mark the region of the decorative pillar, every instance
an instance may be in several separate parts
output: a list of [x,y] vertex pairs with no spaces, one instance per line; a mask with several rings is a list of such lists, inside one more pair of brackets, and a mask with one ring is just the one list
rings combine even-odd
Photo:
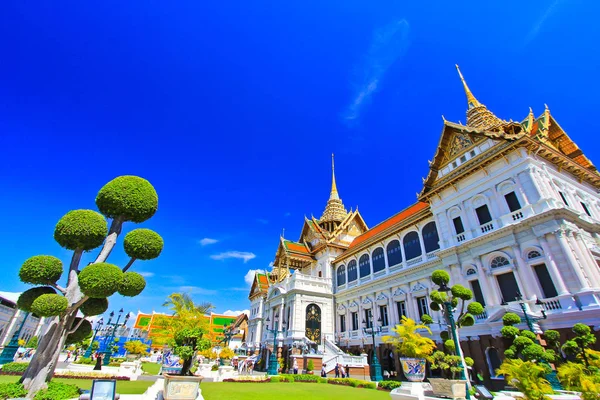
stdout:
[[547,263],[548,270],[559,296],[566,295],[570,294],[564,282],[564,280],[557,265],[553,254],[544,235],[537,238],[538,239],[543,250]]
[[387,290],[388,304],[388,325],[390,329],[390,331],[393,326],[395,326],[398,320],[395,316],[393,296],[393,292],[391,287]]
[[596,263],[592,258],[583,240],[582,236],[579,232],[573,231],[571,240],[578,257],[580,260],[585,272],[593,287],[600,288],[600,273],[598,267]]
[[515,184],[525,204],[521,205],[524,206],[528,204],[531,204],[529,197],[524,188],[521,182],[520,174],[516,174],[514,177]]
[[427,254],[423,239],[422,234],[422,227],[417,227],[417,232],[421,249],[422,258],[423,260],[427,260]]
[[531,299],[534,295],[541,299],[543,296],[539,288],[535,283],[537,278],[534,276],[532,268],[523,260],[522,255],[522,251],[519,245],[516,244],[512,247],[518,267],[518,271],[515,270],[516,274],[518,274],[523,285],[523,294],[526,299]]
[[386,276],[389,272],[389,263],[387,255],[387,249],[384,242],[382,240],[381,245],[383,249],[384,258],[385,266],[385,270]]
[[562,251],[577,279],[579,283],[581,290],[586,290],[590,288],[590,284],[584,274],[582,269],[574,255],[572,250],[568,242],[566,232],[560,229],[555,235],[557,239]]
[[487,273],[484,267],[480,256],[475,256],[474,259],[477,269],[479,280],[482,287],[482,291],[486,302],[486,306],[496,305],[500,305],[501,301],[500,299],[500,295],[495,285],[488,279],[495,279],[491,273]]

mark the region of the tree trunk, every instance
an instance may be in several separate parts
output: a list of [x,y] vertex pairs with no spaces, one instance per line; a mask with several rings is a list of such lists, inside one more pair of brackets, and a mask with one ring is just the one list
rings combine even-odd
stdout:
[[191,375],[190,370],[192,365],[193,357],[192,358],[186,359],[184,359],[182,366],[181,374],[182,376]]

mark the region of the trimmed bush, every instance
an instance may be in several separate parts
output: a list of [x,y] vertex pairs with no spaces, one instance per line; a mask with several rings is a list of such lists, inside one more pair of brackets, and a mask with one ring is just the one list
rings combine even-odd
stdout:
[[294,382],[318,382],[320,377],[318,375],[310,374],[294,374],[296,375],[288,374],[282,374],[278,376],[292,377],[290,378],[292,378]]
[[468,289],[462,285],[458,284],[456,284],[452,286],[451,290],[452,294],[454,297],[459,298],[465,301],[471,300],[473,296],[472,291]]
[[[92,326],[90,321],[84,320],[81,324],[76,331],[68,335],[66,341],[67,344],[71,344],[76,343],[88,338],[92,336]],[[74,322],[74,327],[78,324],[81,318],[77,317]]]
[[34,400],[65,400],[77,398],[79,397],[79,389],[76,385],[57,382],[52,381],[48,383],[48,388],[40,391],[35,395]]
[[90,298],[85,301],[82,305],[80,309],[84,316],[94,316],[103,314],[108,308],[109,304],[108,299],[104,298]]
[[36,287],[27,290],[20,295],[17,301],[17,308],[24,311],[28,312],[32,312],[31,308],[33,303],[36,299],[42,295],[47,294],[56,294],[56,292],[53,288],[49,287]]
[[334,384],[348,386],[361,388],[376,389],[377,387],[377,382],[373,382],[361,380],[350,378],[330,378],[326,381],[330,384]]
[[17,373],[21,374],[25,372],[29,365],[29,363],[17,362],[9,362],[11,363],[4,364],[2,367],[1,371],[4,373]]
[[507,339],[513,339],[520,333],[519,329],[513,326],[503,326],[500,331],[503,337]]
[[27,392],[21,383],[0,383],[0,399],[3,400],[11,398],[23,398],[26,396]]
[[124,239],[124,248],[127,255],[133,258],[143,260],[148,260],[156,258],[160,255],[164,245],[164,242],[161,236],[157,233],[149,229],[135,229],[127,234]]
[[450,280],[450,276],[449,273],[443,270],[437,270],[432,273],[431,280],[437,285],[448,284]]
[[471,314],[475,315],[479,315],[483,313],[484,311],[484,307],[478,302],[471,302],[467,307],[467,311]]
[[153,186],[145,179],[135,176],[120,176],[107,183],[99,192],[96,198],[96,204],[101,213],[110,218],[120,218],[124,221],[131,221],[137,223],[145,221],[153,216],[157,209],[158,205],[158,196]]
[[398,381],[380,381],[378,385],[380,389],[390,391],[401,386],[402,384],[402,382]]
[[447,300],[447,296],[446,293],[437,291],[438,290],[433,290],[430,294],[430,299],[435,303],[441,304],[442,303]]
[[31,311],[41,317],[46,317],[57,316],[65,312],[69,304],[67,298],[61,295],[57,294],[43,294],[34,300],[31,306]]
[[472,326],[475,324],[475,319],[472,314],[466,313],[462,318],[460,322],[460,325],[465,327]]
[[45,284],[54,283],[58,281],[62,275],[63,269],[62,261],[56,257],[43,255],[37,255],[39,256],[34,256],[26,260],[23,264],[19,272],[19,276],[22,282],[39,285],[40,284]]
[[430,325],[430,324],[434,323],[434,321],[431,316],[430,316],[427,314],[423,314],[421,318],[421,322],[426,325]]
[[521,318],[516,314],[511,312],[504,314],[504,315],[502,319],[504,325],[506,326],[510,326],[518,324],[521,322]]
[[528,330],[522,330],[519,335],[522,336],[526,337],[534,341],[537,339],[537,335],[534,333]]
[[142,292],[146,286],[146,282],[144,278],[141,274],[134,272],[125,272],[118,291],[122,296],[132,297],[136,296]]
[[79,285],[83,293],[88,296],[94,298],[106,298],[118,291],[123,279],[123,273],[120,268],[112,264],[106,263],[98,263],[86,266],[79,274]]
[[104,217],[95,211],[91,210],[74,210],[69,212],[59,220],[55,228],[54,234],[54,238],[59,245],[69,250],[80,250],[87,251],[98,247],[102,244],[108,233],[107,223]]

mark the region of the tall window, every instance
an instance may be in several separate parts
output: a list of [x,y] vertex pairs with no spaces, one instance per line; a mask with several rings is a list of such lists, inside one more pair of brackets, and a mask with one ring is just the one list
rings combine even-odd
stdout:
[[564,204],[564,205],[569,206],[569,204],[566,198],[566,197],[562,191],[559,191],[559,194]]
[[475,301],[479,302],[483,306],[485,306],[485,301],[482,292],[480,284],[478,280],[471,280],[470,283],[473,293],[475,300]]
[[426,253],[439,249],[439,240],[438,233],[436,227],[435,222],[432,221],[425,225],[422,231],[424,244]]
[[498,376],[495,371],[500,368],[501,361],[498,350],[493,347],[488,347],[486,350],[486,356],[490,377],[494,378],[498,378]]
[[480,225],[483,225],[488,223],[493,220],[492,219],[492,218],[487,205],[483,205],[483,206],[478,207],[475,209]]
[[464,228],[461,217],[457,217],[453,219],[454,228],[457,235],[462,233],[464,232]]
[[348,283],[352,282],[357,280],[357,265],[356,260],[351,260],[348,264],[348,273],[347,271],[348,277]]
[[371,309],[368,309],[364,310],[364,316],[365,320],[366,328],[372,328],[373,326],[372,315],[372,311]]
[[340,286],[345,284],[346,282],[346,270],[344,264],[337,269],[337,285]]
[[403,241],[404,247],[404,252],[406,260],[410,260],[414,258],[418,257],[422,254],[422,250],[420,244],[419,237],[417,232],[410,232],[405,236]]
[[508,206],[511,212],[518,211],[521,207],[521,206],[517,197],[514,191],[509,193],[508,193],[504,196],[506,200]]
[[358,314],[357,312],[353,312],[351,313],[352,321],[352,330],[355,331],[359,329],[358,318]]
[[513,272],[508,272],[508,273],[497,275],[496,278],[498,282],[502,296],[503,300],[506,302],[514,301],[518,292],[520,291]]
[[581,205],[583,209],[588,216],[592,217],[591,213],[588,208],[586,204],[584,202],[580,202]]
[[340,315],[340,332],[345,332],[346,330],[346,326],[345,315]]
[[427,300],[426,296],[422,296],[424,297],[417,297],[416,299],[418,307],[419,316],[420,318],[425,314],[429,314]]
[[389,324],[388,313],[387,306],[384,305],[379,307],[381,322],[381,326],[388,326]]
[[407,316],[406,304],[405,301],[399,301],[397,302],[396,302],[399,318],[401,321],[403,316]]
[[402,256],[400,242],[397,240],[392,240],[387,246],[387,253],[388,263],[390,267],[401,263],[402,261]]
[[545,298],[556,297],[558,294],[551,277],[545,264],[534,265],[533,268],[534,270],[543,292]]
[[370,262],[369,255],[365,254],[360,257],[359,261],[359,265],[360,277],[362,278],[367,276],[371,274],[370,267]]
[[372,255],[373,271],[375,273],[381,271],[385,269],[385,263],[384,252],[383,248],[379,247],[380,248],[375,249]]

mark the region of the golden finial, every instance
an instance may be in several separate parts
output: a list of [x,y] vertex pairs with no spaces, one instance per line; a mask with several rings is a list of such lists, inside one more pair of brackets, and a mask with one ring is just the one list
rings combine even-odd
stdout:
[[441,116],[443,121],[446,122],[446,120],[443,114],[442,116]]
[[460,70],[458,65],[456,63],[456,68],[458,72],[460,78],[463,84],[464,88],[467,98],[469,108],[478,107],[476,106],[481,106],[481,104],[474,96],[470,90]]
[[335,175],[334,154],[332,152],[332,186],[331,190],[330,199],[339,199],[339,195],[337,189],[335,177]]
[[285,236],[285,228],[282,228],[282,233],[281,237],[284,238]]

